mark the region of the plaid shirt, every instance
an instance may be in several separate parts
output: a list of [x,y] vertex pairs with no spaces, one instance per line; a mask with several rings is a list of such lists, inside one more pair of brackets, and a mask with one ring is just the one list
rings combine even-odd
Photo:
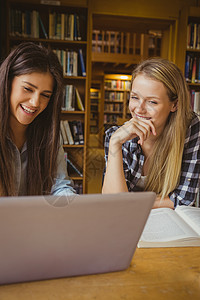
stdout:
[[[174,206],[181,205],[191,205],[194,203],[200,184],[200,117],[195,114],[187,131],[182,161],[181,174],[179,183],[176,189],[169,194],[169,198],[174,202]],[[127,185],[129,191],[137,191],[138,189],[136,185],[141,176],[144,163],[144,156],[141,147],[138,143],[138,137],[127,141],[122,145],[123,165],[124,172],[125,178]],[[108,155],[109,141],[111,136],[120,126],[113,126],[106,131],[105,142],[105,155],[106,167],[107,165]]]

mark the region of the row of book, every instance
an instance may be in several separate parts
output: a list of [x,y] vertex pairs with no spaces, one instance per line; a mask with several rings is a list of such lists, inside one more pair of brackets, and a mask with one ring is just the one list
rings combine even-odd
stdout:
[[66,76],[86,76],[86,71],[84,58],[83,57],[83,53],[82,49],[78,49],[78,51],[73,50],[69,49],[64,50],[58,49],[54,49],[53,51],[55,52],[58,57],[60,62],[63,67],[63,75]]
[[200,91],[190,90],[191,100],[191,104],[193,111],[197,113],[199,116],[200,114]]
[[90,97],[99,98],[100,98],[100,92],[98,91],[91,91],[93,89],[90,89],[90,93]]
[[106,91],[105,89],[105,100],[116,101],[123,101],[124,97],[124,93],[122,92],[114,92]]
[[60,125],[61,130],[61,134],[63,145],[68,145],[66,144],[73,145],[83,145],[84,143],[84,128],[83,124],[80,120],[76,121],[61,120]]
[[187,53],[186,57],[185,68],[185,77],[187,82],[192,83],[200,83],[200,56],[195,55],[192,53]]
[[80,17],[77,13],[71,14],[62,13],[54,12],[49,12],[49,32],[47,31],[37,10],[24,10],[24,11],[17,9],[10,9],[10,35],[15,36],[38,38],[43,37],[47,39],[75,40],[80,41],[83,39],[80,29]]
[[118,116],[114,115],[115,114],[112,115],[108,114],[104,114],[104,124],[110,124],[108,123],[113,124],[117,124],[117,122]]
[[125,80],[105,80],[104,85],[105,83],[105,89],[108,88],[115,89],[130,90],[131,88],[131,81]]
[[46,39],[47,38],[47,34],[41,19],[37,10],[27,11],[29,10],[23,11],[16,9],[11,9],[10,12],[10,35],[13,36],[28,37],[35,38],[39,38],[41,35],[41,31]]
[[187,26],[187,48],[190,49],[200,49],[200,24],[196,23],[189,23]]
[[72,111],[77,110],[84,111],[84,106],[79,92],[77,88],[73,85],[67,85],[65,86],[64,95],[62,109],[64,111]]
[[113,104],[104,104],[104,110],[107,112],[122,112],[123,110],[123,104],[117,103]]
[[82,40],[82,38],[80,30],[80,18],[78,14],[70,14],[54,12],[50,12],[49,15],[49,38],[52,39],[73,40],[78,40],[78,41]]
[[90,109],[92,112],[98,112],[98,105],[96,104],[91,104]]

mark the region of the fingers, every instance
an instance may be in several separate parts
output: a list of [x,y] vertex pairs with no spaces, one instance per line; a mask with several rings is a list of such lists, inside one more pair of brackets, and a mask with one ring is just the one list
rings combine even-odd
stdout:
[[156,132],[155,127],[151,120],[140,119],[138,118],[133,117],[129,122],[133,124],[134,130],[136,134],[139,138],[138,144],[139,143],[141,146],[143,143],[151,134],[156,135]]
[[151,120],[147,120],[139,119],[134,117],[131,119],[122,126],[111,136],[112,144],[116,144],[121,145],[128,140],[132,139],[138,136],[139,138],[138,144],[142,145],[143,143],[151,134],[156,135],[156,131],[154,125]]

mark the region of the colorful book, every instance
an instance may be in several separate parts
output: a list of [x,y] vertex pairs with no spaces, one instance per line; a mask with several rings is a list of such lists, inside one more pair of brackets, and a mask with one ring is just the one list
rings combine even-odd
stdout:
[[82,76],[86,76],[85,62],[84,64],[84,62],[82,49],[79,49],[79,56],[80,60],[81,70]]
[[84,111],[84,107],[80,96],[79,92],[77,88],[75,88],[76,93],[77,105],[77,106],[79,110]]

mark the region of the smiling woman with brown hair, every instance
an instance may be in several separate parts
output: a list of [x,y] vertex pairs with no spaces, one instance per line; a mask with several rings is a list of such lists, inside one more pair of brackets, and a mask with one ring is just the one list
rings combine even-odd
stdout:
[[72,183],[67,174],[63,150],[59,139],[60,135],[60,113],[63,96],[63,85],[62,68],[57,57],[52,51],[31,42],[27,42],[19,45],[9,54],[0,67],[0,78],[1,82],[0,91],[0,196],[22,195],[65,194],[74,193]]
[[159,58],[154,58],[143,62],[137,66],[132,75],[132,88],[130,96],[129,108],[132,116],[132,118],[121,127],[116,126],[111,128],[106,132],[105,145],[106,169],[102,193],[112,193],[141,190],[156,192],[157,196],[154,206],[154,208],[163,206],[173,208],[178,204],[192,205],[198,192],[200,177],[200,118],[191,110],[190,103],[190,98],[185,80],[181,72],[176,65],[167,60]]

